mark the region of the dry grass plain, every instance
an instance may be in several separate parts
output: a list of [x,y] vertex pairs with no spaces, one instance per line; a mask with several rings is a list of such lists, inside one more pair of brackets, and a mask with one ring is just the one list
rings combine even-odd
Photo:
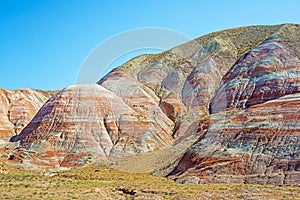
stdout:
[[152,176],[148,173],[140,173],[122,172],[103,165],[97,164],[67,171],[63,171],[52,174],[52,176],[46,175],[40,172],[32,172],[24,171],[13,168],[1,163],[0,168],[0,199],[70,199],[175,199],[246,199],[300,199],[300,186],[283,186],[261,185],[237,185],[215,184],[196,185],[190,184],[179,184],[165,178]]

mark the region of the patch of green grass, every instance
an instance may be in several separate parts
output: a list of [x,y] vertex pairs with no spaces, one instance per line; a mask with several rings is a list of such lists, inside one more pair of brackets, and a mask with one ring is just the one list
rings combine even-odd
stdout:
[[3,155],[2,153],[1,158],[8,158],[8,155],[4,154]]

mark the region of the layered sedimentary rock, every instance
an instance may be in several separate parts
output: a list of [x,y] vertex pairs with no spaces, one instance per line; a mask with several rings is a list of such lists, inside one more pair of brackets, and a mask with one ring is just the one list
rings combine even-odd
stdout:
[[294,27],[298,32],[281,32],[268,38],[261,44],[245,53],[227,73],[223,78],[210,104],[210,111],[213,115],[208,116],[198,122],[198,132],[203,134],[197,141],[185,154],[177,166],[168,176],[183,182],[189,181],[199,183],[209,183],[213,182],[287,184],[300,184],[300,146],[299,142],[300,136],[300,79],[299,28]]
[[[124,91],[125,95],[121,95],[125,100],[130,99],[129,95],[133,90],[132,86],[129,86],[129,82],[141,88],[153,98],[159,100],[159,106],[162,110],[175,124],[173,134],[176,139],[183,139],[192,134],[189,130],[198,119],[203,116],[209,114],[209,104],[222,78],[236,61],[238,57],[283,27],[283,26],[269,26],[247,27],[217,32],[201,37],[157,55],[143,55],[133,59],[122,66],[116,69],[98,83],[114,92]],[[120,74],[126,78],[119,78]]]
[[0,138],[6,138],[20,133],[20,132],[31,120],[37,112],[48,99],[51,96],[52,92],[47,92],[29,89],[23,89],[10,91],[2,89],[0,89]]
[[[299,64],[300,46],[299,25],[288,24],[275,26],[256,26],[231,29],[210,34],[156,55],[142,55],[131,60],[108,74],[96,84],[83,86],[71,86],[50,99],[24,130],[17,136],[13,137],[11,141],[20,141],[19,147],[10,158],[13,161],[19,161],[26,165],[38,167],[45,166],[57,166],[64,167],[82,165],[88,162],[100,162],[114,158],[130,156],[165,148],[178,143],[196,138],[198,140],[187,151],[169,176],[179,181],[186,182],[190,181],[199,183],[208,182],[222,182],[271,183],[290,184],[299,183],[299,89],[300,75]],[[175,161],[168,166],[176,165]]]
[[20,160],[28,166],[48,167],[49,166],[66,167],[82,165],[88,162],[97,162],[105,160],[112,156],[118,157],[134,155],[138,153],[152,151],[156,149],[172,145],[171,130],[167,127],[161,126],[156,120],[141,112],[136,111],[125,103],[122,98],[100,86],[96,84],[90,85],[83,85],[71,86],[65,89],[54,96],[44,105],[31,122],[19,135],[11,138],[11,142],[20,141],[20,147],[11,159],[16,161]]
[[287,95],[278,99],[253,106],[246,110],[233,110],[212,115],[209,118],[199,121],[199,129],[206,131],[185,154],[177,166],[168,176],[180,182],[207,183],[250,183],[273,184],[299,184],[300,180],[300,149],[299,145],[300,127],[300,93],[291,95]]
[[257,104],[263,103],[267,101],[279,98],[286,95],[300,92],[300,80],[299,71],[300,63],[298,54],[279,42],[275,40],[268,41],[252,49],[242,57],[237,62],[222,79],[222,84],[216,92],[215,96],[211,104],[211,112],[214,113],[227,109],[238,108],[247,108]]

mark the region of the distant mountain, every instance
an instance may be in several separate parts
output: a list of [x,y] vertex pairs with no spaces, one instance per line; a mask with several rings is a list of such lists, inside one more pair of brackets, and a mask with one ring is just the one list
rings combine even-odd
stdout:
[[[10,163],[18,163],[31,168],[67,167],[80,166],[95,162],[115,161],[159,150],[162,156],[170,149],[175,149],[174,158],[170,155],[168,164],[162,164],[157,170],[180,182],[207,183],[225,182],[244,183],[300,184],[300,123],[299,119],[300,101],[300,26],[295,24],[284,24],[275,26],[252,26],[219,31],[196,39],[159,54],[153,55],[142,55],[133,59],[111,72],[96,84],[71,86],[54,95],[41,109],[19,135],[11,137],[11,142],[21,142],[10,158]],[[177,145],[194,142],[183,154],[176,152]]]

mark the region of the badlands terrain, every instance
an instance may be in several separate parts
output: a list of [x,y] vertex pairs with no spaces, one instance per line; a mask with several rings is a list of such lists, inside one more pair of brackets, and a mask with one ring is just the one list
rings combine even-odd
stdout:
[[54,198],[58,193],[65,199],[79,198],[126,199],[218,199],[222,198],[251,199],[299,199],[300,164],[300,24],[285,24],[272,26],[254,26],[231,29],[212,33],[178,46],[159,54],[145,55],[138,56],[110,72],[97,83],[86,85],[76,85],[67,87],[60,91],[42,91],[26,89],[12,91],[0,90],[0,110],[1,198]]

